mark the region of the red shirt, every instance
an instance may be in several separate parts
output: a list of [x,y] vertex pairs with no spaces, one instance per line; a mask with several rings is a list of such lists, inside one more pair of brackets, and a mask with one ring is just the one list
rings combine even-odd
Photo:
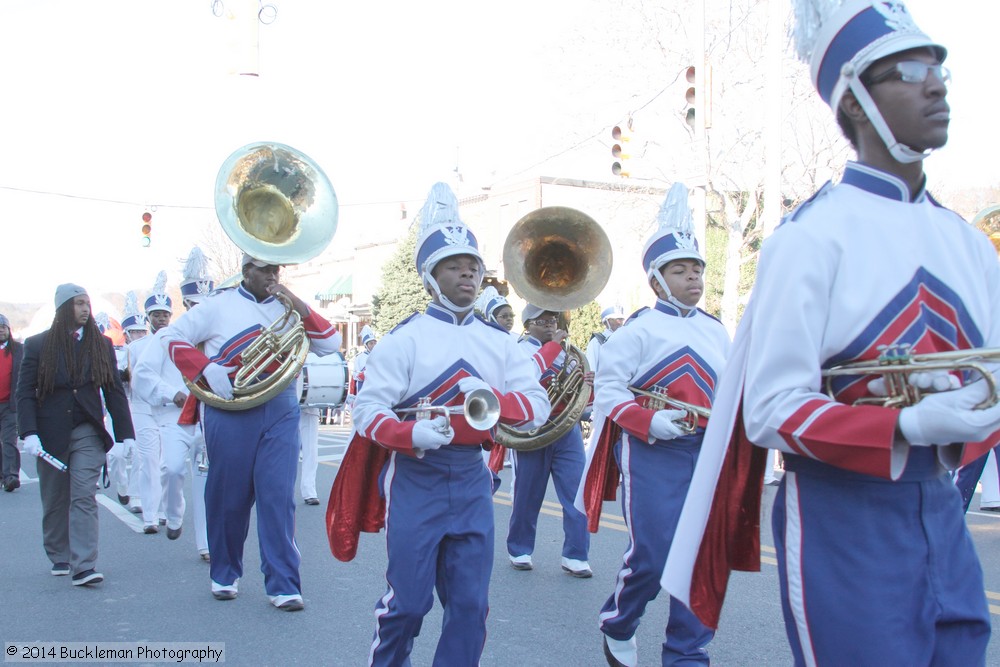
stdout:
[[12,350],[9,349],[10,343],[9,341],[0,348],[0,403],[8,402],[12,399],[11,394],[13,359]]

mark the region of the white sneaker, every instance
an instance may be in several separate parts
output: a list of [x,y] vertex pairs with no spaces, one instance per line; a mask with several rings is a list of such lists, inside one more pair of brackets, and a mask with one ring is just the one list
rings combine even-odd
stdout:
[[525,554],[527,555],[513,556],[509,556],[512,567],[516,570],[520,570],[524,571],[533,569],[531,555]]
[[634,636],[627,640],[616,640],[604,634],[604,651],[609,664],[614,665],[613,660],[622,667],[638,667],[637,647],[637,643]]
[[218,600],[231,600],[236,598],[238,593],[238,579],[230,585],[222,585],[212,580],[212,587],[211,585],[212,595]]
[[561,562],[563,570],[572,576],[579,578],[588,578],[592,577],[592,571],[587,561],[584,561],[563,557]]
[[299,611],[304,609],[304,603],[301,595],[296,594],[292,595],[282,595],[270,596],[271,604],[278,609],[285,611]]

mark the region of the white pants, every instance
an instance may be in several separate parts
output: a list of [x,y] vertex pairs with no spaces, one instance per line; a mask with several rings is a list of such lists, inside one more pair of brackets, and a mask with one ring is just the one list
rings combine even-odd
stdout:
[[136,436],[133,457],[132,475],[142,509],[143,521],[145,525],[155,525],[162,494],[159,471],[161,464],[161,442],[159,428],[151,415],[133,413],[132,418]]
[[1000,475],[998,475],[998,465],[996,457],[996,449],[990,451],[982,474],[980,478],[981,490],[980,508],[995,507],[1000,507]]
[[312,498],[318,498],[316,487],[316,480],[318,465],[319,410],[315,408],[309,408],[303,407],[300,414],[299,431],[301,451],[300,491],[303,499]]
[[777,453],[777,449],[767,449],[767,456],[764,477],[764,482],[766,483],[774,481],[777,479],[775,472],[775,468]]
[[[200,426],[183,426],[176,424],[176,415],[169,413],[160,419],[159,425],[162,448],[161,478],[163,491],[164,510],[168,528],[175,529],[182,527],[186,505],[184,495],[185,480],[192,470],[192,464],[204,440]],[[194,505],[193,515],[196,543],[199,550],[207,549],[207,535],[205,525],[205,514],[204,493],[205,477],[198,475],[191,475]]]

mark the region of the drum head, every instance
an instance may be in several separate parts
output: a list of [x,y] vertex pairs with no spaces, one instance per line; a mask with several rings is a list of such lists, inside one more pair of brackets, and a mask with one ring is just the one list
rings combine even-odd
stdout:
[[347,394],[348,378],[348,371],[347,366],[340,352],[321,357],[310,354],[300,376],[300,404],[309,407],[340,407],[344,402]]

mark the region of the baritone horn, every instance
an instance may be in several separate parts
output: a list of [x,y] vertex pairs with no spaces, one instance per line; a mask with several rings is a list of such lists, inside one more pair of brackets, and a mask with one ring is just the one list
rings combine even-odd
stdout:
[[[577,308],[595,299],[604,288],[610,278],[613,256],[610,242],[602,227],[591,217],[580,211],[566,207],[555,206],[541,208],[522,217],[510,230],[503,248],[503,261],[506,278],[517,294],[532,304],[545,310],[559,313]],[[532,451],[552,444],[579,422],[589,400],[590,387],[583,379],[590,369],[583,351],[567,342],[565,347],[566,357],[561,371],[548,385],[548,397],[553,410],[559,407],[564,409],[538,428],[527,431],[518,431],[502,424],[497,428],[496,440],[499,444],[518,451]]]
[[985,409],[996,404],[1000,399],[997,395],[995,378],[986,363],[1000,363],[1000,348],[979,348],[923,353],[912,353],[908,344],[898,344],[879,347],[880,353],[877,359],[838,365],[822,371],[826,392],[832,398],[836,397],[833,383],[835,378],[848,376],[859,377],[872,375],[882,377],[886,386],[887,396],[869,396],[858,399],[854,404],[878,405],[893,408],[903,408],[916,404],[927,393],[909,383],[910,374],[921,372],[940,371],[950,372],[959,371],[978,374],[988,387],[988,397],[974,408]]
[[656,386],[650,390],[641,389],[633,386],[627,387],[634,395],[647,397],[648,401],[644,407],[657,411],[667,408],[682,410],[688,413],[682,418],[674,421],[685,434],[693,434],[697,429],[699,418],[708,419],[712,413],[710,409],[699,406],[670,397],[666,388]]
[[[294,148],[278,143],[256,143],[242,147],[228,157],[217,174],[215,189],[215,205],[218,218],[227,236],[246,254],[274,265],[290,265],[303,263],[321,254],[336,233],[339,207],[335,192],[327,177],[314,161]],[[223,410],[243,410],[262,404],[285,389],[301,370],[309,350],[309,341],[299,315],[285,296],[278,296],[286,311],[261,332],[241,354],[242,363],[233,380],[233,400],[225,399],[210,391],[203,382],[186,382],[191,392],[204,403]]]

